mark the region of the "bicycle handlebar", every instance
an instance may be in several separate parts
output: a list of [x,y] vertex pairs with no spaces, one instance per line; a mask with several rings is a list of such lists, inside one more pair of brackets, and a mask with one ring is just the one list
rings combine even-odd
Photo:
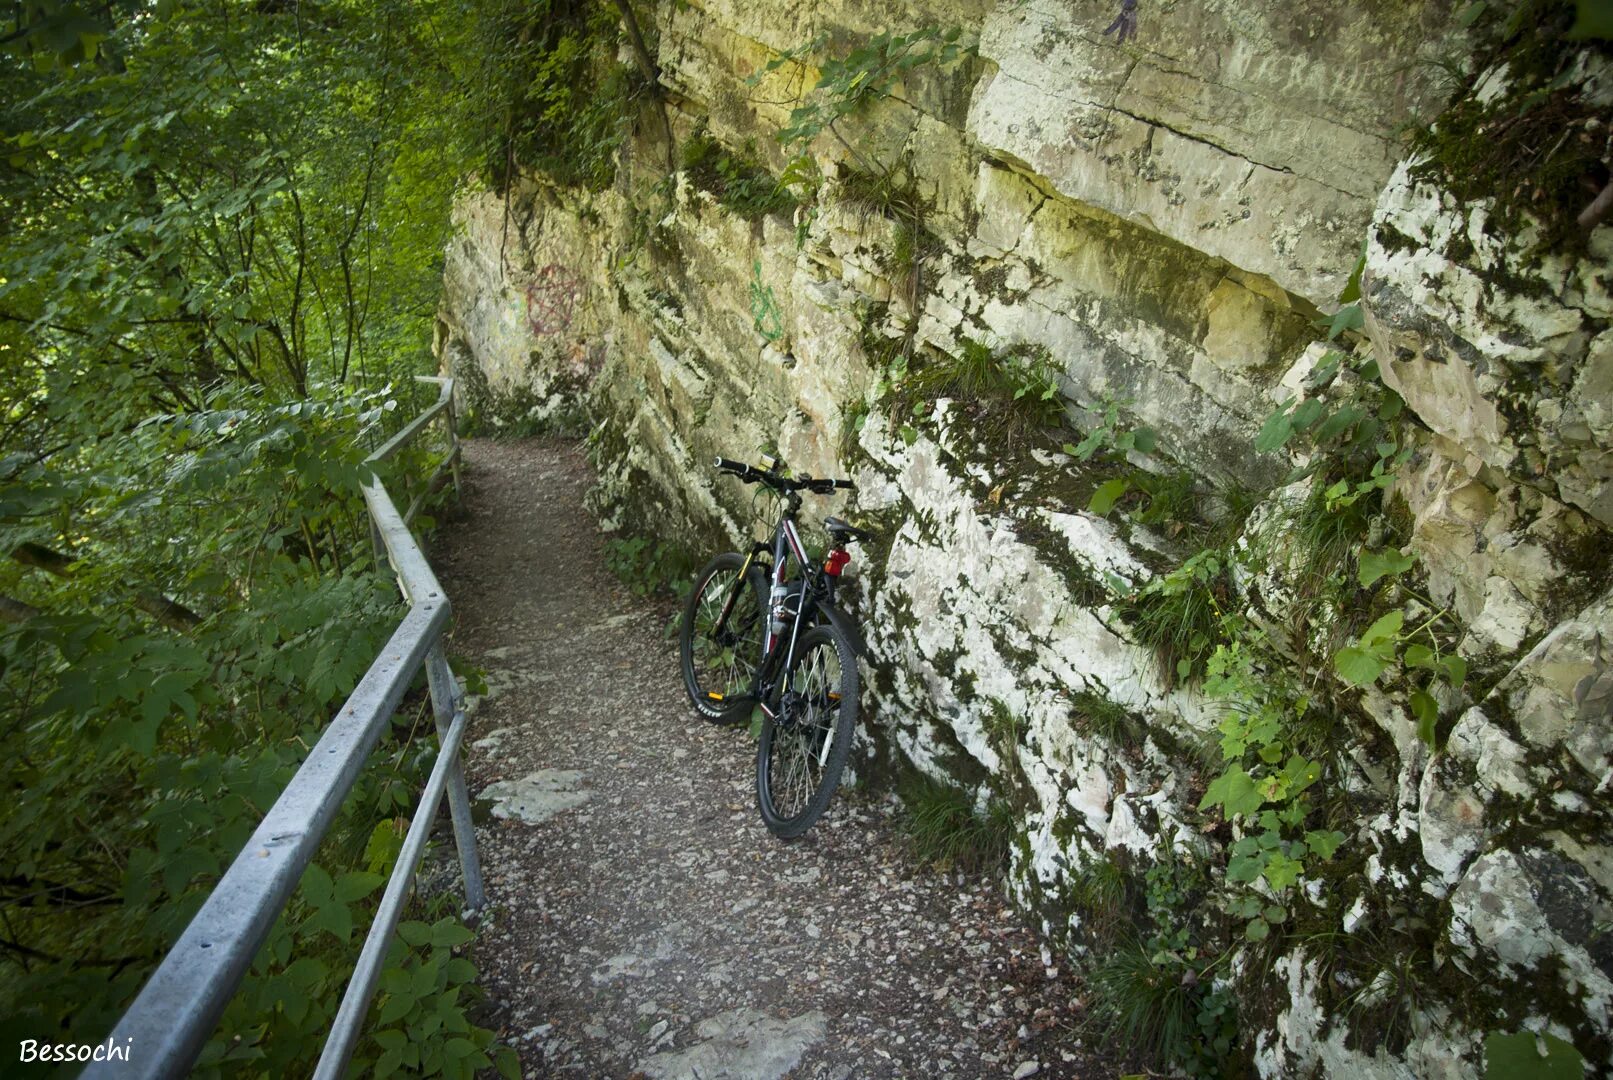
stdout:
[[720,457],[715,458],[713,466],[716,470],[731,473],[746,484],[760,482],[778,491],[793,491],[806,490],[825,495],[830,494],[836,489],[855,490],[855,483],[848,479],[815,478],[807,474],[794,478],[785,477],[775,470],[764,470],[749,464]]

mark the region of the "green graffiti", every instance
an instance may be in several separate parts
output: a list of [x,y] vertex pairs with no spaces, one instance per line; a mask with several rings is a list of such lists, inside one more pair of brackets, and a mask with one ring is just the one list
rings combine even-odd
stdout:
[[778,341],[784,334],[782,314],[778,306],[772,288],[763,283],[760,259],[753,262],[753,277],[750,285],[751,307],[754,328],[766,338],[769,343]]

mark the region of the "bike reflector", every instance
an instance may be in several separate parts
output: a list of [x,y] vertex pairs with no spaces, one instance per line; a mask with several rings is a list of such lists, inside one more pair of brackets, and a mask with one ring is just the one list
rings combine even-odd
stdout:
[[830,552],[823,570],[829,575],[836,577],[840,576],[844,568],[852,560],[849,552],[843,549],[835,549]]

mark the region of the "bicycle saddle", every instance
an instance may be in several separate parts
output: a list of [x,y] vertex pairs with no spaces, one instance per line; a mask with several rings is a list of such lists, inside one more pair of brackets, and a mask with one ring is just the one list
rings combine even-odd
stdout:
[[825,524],[826,529],[835,543],[863,541],[872,540],[873,534],[855,527],[842,519],[831,516],[826,519]]

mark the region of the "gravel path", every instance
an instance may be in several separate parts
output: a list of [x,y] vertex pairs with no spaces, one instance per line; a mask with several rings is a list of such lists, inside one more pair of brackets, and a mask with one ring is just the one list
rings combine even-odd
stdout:
[[494,1022],[520,1052],[526,1076],[693,1078],[943,1078],[1107,1076],[1072,1033],[1071,1007],[1078,988],[1042,949],[991,882],[915,867],[904,853],[891,800],[843,791],[807,837],[785,844],[768,835],[754,807],[752,739],[699,721],[684,698],[666,611],[632,596],[603,568],[603,539],[580,502],[593,477],[579,450],[567,443],[467,443],[467,520],[444,532],[433,560],[458,612],[453,651],[486,669],[490,690],[473,715],[468,765],[472,792],[493,800],[496,814],[477,830],[492,904],[476,951]]

